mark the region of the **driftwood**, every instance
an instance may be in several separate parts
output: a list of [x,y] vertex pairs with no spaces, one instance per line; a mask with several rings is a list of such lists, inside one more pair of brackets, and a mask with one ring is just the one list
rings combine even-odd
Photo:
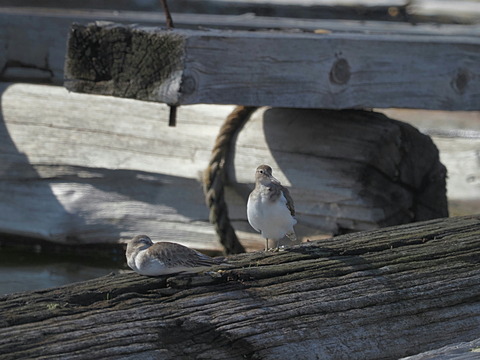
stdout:
[[[18,84],[2,86],[2,145],[0,168],[0,227],[2,232],[31,236],[67,243],[88,243],[115,242],[145,232],[155,240],[177,241],[198,249],[219,249],[213,228],[208,222],[208,213],[201,187],[200,174],[207,166],[215,137],[231,107],[207,106],[182,107],[179,111],[178,127],[172,129],[166,126],[168,109],[165,105],[114,98],[68,93],[60,87]],[[299,237],[368,229],[447,215],[444,167],[439,163],[437,150],[430,139],[406,124],[395,121],[374,112],[293,110],[266,109],[257,112],[238,135],[230,176],[231,186],[227,194],[229,212],[238,236],[247,249],[261,248],[263,242],[246,221],[246,197],[253,186],[253,172],[260,162],[270,164],[281,181],[290,188],[296,204]]]
[[59,288],[33,292],[13,294],[0,298],[0,351],[3,359],[91,359],[95,358],[110,359],[154,358],[171,359],[395,359],[454,344],[478,339],[480,324],[480,215],[460,218],[441,219],[343,236],[296,246],[278,253],[259,252],[238,255],[228,259],[233,267],[201,274],[148,278],[133,273],[112,275]]
[[480,84],[473,80],[479,75],[480,51],[480,38],[473,36],[442,36],[364,35],[347,33],[325,34],[264,31],[253,32],[235,31],[214,31],[168,30],[116,24],[97,23],[86,26],[73,24],[69,39],[65,70],[65,86],[72,91],[164,102],[170,104],[239,104],[249,106],[262,106],[333,109],[387,107],[457,110],[479,110]]

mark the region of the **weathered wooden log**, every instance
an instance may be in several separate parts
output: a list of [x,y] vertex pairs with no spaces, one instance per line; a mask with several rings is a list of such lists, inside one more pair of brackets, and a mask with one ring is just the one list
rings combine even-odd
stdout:
[[[480,75],[480,38],[473,36],[453,37],[405,36],[400,35],[318,34],[313,33],[269,32],[164,30],[114,24],[97,23],[86,26],[73,24],[69,39],[65,70],[65,86],[72,91],[156,101],[177,105],[198,103],[329,109],[364,108],[387,108],[392,107],[456,110],[479,110],[480,84],[472,80]],[[417,65],[412,67],[412,58]]]
[[258,252],[233,256],[229,260],[234,267],[200,274],[150,278],[131,273],[108,276],[55,289],[9,295],[0,298],[0,351],[3,359],[90,359],[94,358],[233,359],[395,359],[452,344],[478,339],[480,324],[480,215],[460,218],[441,219],[361,233],[350,234],[297,246],[278,253]]
[[[208,222],[208,212],[201,189],[200,174],[207,166],[214,140],[231,107],[207,106],[182,107],[179,112],[179,125],[173,129],[166,127],[168,108],[162,104],[70,93],[59,87],[18,84],[2,84],[2,98],[0,196],[0,231],[69,243],[111,243],[130,238],[139,233],[147,233],[155,240],[177,241],[198,249],[219,249],[213,228]],[[367,229],[447,215],[444,167],[439,163],[437,151],[431,140],[408,125],[387,118],[378,113],[266,109],[257,112],[238,136],[230,177],[232,185],[226,196],[230,215],[240,240],[249,249],[261,248],[263,242],[246,221],[246,194],[252,189],[254,169],[261,163],[273,165],[277,177],[291,188],[296,205],[299,237]]]

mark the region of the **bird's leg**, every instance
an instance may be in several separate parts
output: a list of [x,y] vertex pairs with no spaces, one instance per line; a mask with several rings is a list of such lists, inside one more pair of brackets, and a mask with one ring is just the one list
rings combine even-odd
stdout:
[[268,251],[268,238],[266,238],[266,244],[265,251]]

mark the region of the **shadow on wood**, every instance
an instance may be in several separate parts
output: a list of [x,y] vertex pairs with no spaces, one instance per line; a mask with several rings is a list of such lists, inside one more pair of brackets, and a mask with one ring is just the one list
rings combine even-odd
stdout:
[[411,125],[391,119],[378,112],[355,110],[340,111],[312,109],[264,108],[257,111],[238,135],[235,145],[235,152],[229,174],[230,181],[247,198],[249,189],[244,185],[252,182],[254,170],[259,160],[272,166],[278,179],[285,185],[290,187],[300,226],[308,226],[336,234],[387,226],[448,216],[446,189],[446,169],[439,159],[439,153],[431,138],[421,133]]
[[347,235],[297,246],[278,253],[257,252],[238,255],[228,259],[234,267],[200,274],[150,278],[131,273],[108,276],[55,289],[15,294],[0,298],[0,350],[4,359],[58,357],[79,359],[160,357],[164,359],[192,358],[227,359],[349,359],[356,358],[385,359],[411,355],[450,344],[477,339],[480,322],[480,215],[460,218],[442,219]]
[[[176,241],[197,249],[220,250],[213,228],[208,222],[208,212],[201,189],[200,174],[207,167],[215,137],[232,107],[199,105],[180,108],[178,127],[171,129],[161,119],[168,116],[168,107],[162,104],[109,97],[70,93],[61,87],[2,83],[0,87],[2,101],[0,135],[5,140],[1,149],[0,190],[4,200],[0,205],[0,229],[6,233],[22,234],[60,242],[89,243],[113,243],[145,232],[155,240]],[[447,215],[444,168],[438,159],[438,152],[429,138],[410,126],[374,112],[277,109],[261,108],[249,120],[236,139],[235,154],[229,176],[232,186],[227,189],[227,201],[233,225],[243,245],[249,250],[263,248],[264,242],[246,221],[246,198],[253,185],[254,172],[260,161],[270,164],[281,182],[291,188],[298,214],[297,234],[301,237],[374,228]],[[236,189],[246,189],[244,196],[238,196]]]

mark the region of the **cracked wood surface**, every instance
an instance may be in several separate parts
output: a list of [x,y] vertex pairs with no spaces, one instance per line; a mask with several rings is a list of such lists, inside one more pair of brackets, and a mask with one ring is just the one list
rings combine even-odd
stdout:
[[131,273],[115,274],[84,282],[53,289],[8,295],[0,298],[0,351],[3,359],[48,359],[137,358],[187,359],[197,358],[222,359],[350,359],[354,358],[391,359],[414,354],[456,343],[477,340],[480,323],[480,216],[469,217],[441,219],[337,237],[296,246],[277,253],[248,253],[228,258],[233,268],[214,268],[208,273],[150,278]]

